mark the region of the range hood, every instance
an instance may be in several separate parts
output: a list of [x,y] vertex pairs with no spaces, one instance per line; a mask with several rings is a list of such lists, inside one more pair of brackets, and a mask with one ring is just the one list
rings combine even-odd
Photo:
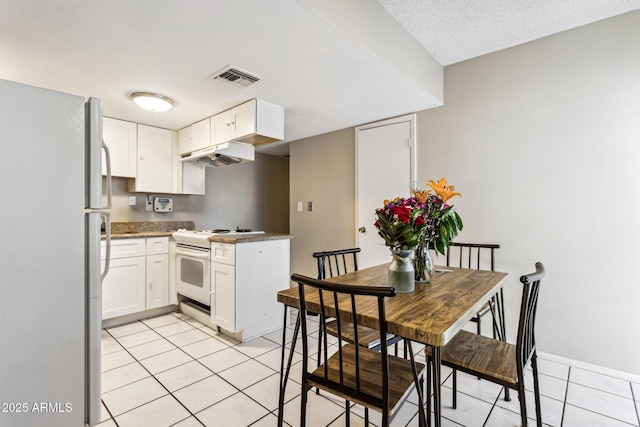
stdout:
[[252,144],[234,141],[232,141],[203,149],[193,152],[187,156],[180,159],[179,161],[215,167],[247,162],[255,160],[255,149]]

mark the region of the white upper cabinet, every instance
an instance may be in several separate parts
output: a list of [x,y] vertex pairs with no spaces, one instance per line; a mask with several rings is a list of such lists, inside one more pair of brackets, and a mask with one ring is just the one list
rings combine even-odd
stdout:
[[201,149],[209,147],[211,144],[211,136],[210,119],[208,118],[195,123],[187,128],[181,130],[179,134],[179,143],[178,150],[180,155],[185,155]]
[[172,182],[172,177],[174,168],[173,147],[173,138],[172,131],[143,125],[138,125],[138,132],[137,173],[136,178],[129,190],[137,192],[148,192],[173,193]]
[[195,136],[193,130],[193,125],[191,125],[178,131],[178,154],[180,155],[187,154],[193,151],[192,147],[196,146],[195,145]]
[[200,195],[205,195],[205,181],[206,177],[205,170],[206,167],[202,165],[198,165],[184,162],[178,162],[182,169],[182,187],[180,192],[181,194]]
[[[137,124],[130,122],[104,117],[103,120],[103,138],[110,151],[111,159],[111,169],[112,176],[117,177],[136,178],[136,157],[137,135]],[[106,160],[103,155],[102,164],[102,174],[106,176]]]
[[230,140],[231,131],[230,130],[231,120],[230,109],[221,113],[217,114],[210,118],[211,140],[212,145],[215,145],[226,142]]
[[258,145],[284,139],[284,108],[256,99],[254,99],[211,117],[211,145],[232,141],[240,141]]

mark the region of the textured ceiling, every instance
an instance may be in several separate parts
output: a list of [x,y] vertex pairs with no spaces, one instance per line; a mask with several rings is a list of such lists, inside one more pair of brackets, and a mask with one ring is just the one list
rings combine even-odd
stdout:
[[448,65],[496,51],[504,49],[640,8],[640,0],[377,0],[409,33],[413,35],[441,65]]

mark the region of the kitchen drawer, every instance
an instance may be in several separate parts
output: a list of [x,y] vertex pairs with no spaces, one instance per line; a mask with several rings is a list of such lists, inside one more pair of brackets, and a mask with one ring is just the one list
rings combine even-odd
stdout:
[[235,244],[212,242],[211,245],[211,261],[231,265],[235,265]]
[[146,238],[146,254],[149,255],[167,254],[169,245],[169,237],[156,237],[154,238]]
[[[145,256],[146,252],[146,242],[144,238],[137,239],[117,239],[111,240],[111,259],[126,258],[140,256]],[[101,240],[101,260],[106,259],[106,242]]]

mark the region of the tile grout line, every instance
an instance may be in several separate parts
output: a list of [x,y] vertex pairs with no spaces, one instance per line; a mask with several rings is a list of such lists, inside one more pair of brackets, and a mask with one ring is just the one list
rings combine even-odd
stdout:
[[631,394],[634,405],[636,412],[636,416],[638,423],[639,427],[640,425],[640,414],[638,402],[636,400],[635,394],[633,389],[633,385],[630,381],[629,384],[629,386],[631,390]]
[[[216,376],[228,384],[237,391],[231,395],[224,398],[219,401],[212,404],[204,408],[200,411],[198,413],[203,411],[222,402],[227,399],[238,394],[239,393],[246,397],[265,409],[265,410],[269,412],[264,416],[270,415],[271,411],[259,402],[252,398],[236,386],[218,374],[238,366],[246,361],[244,361],[228,367],[222,371],[218,372],[216,372],[212,370],[207,366],[202,363],[199,359],[192,356],[185,352],[182,348],[182,346],[177,346],[176,344],[176,347],[182,351],[194,360],[211,372],[212,372],[212,374]],[[263,364],[258,360],[257,360],[253,357],[251,357],[240,351],[236,349],[233,349],[236,351],[250,358],[247,361],[249,360],[253,360],[258,363],[270,369],[270,370],[274,370],[272,368],[264,364]],[[200,423],[204,425],[200,419],[187,408],[185,407],[193,417],[197,419]],[[179,389],[175,391],[181,390],[185,388],[202,380],[199,380],[180,388],[181,389]],[[265,379],[262,379],[245,387],[245,389],[250,387]],[[169,392],[174,398],[180,402],[183,407],[184,405],[176,396],[174,396],[172,392]],[[258,421],[265,417],[262,417],[255,421],[254,422],[254,423]],[[209,336],[210,338],[215,339],[217,339],[213,336]],[[227,348],[233,348],[233,346],[227,346]],[[210,354],[214,354],[223,350],[219,350],[219,351]],[[269,350],[264,353],[259,354],[261,355],[266,353],[271,350]],[[278,373],[274,371],[274,375]],[[204,327],[208,327],[205,325],[201,326]],[[185,321],[182,319],[180,319],[180,321]],[[201,328],[195,328],[198,330]],[[208,356],[209,355],[205,355],[204,357]],[[188,324],[190,323],[186,322],[184,322]],[[162,372],[165,372],[169,370],[168,368],[168,370]],[[225,350],[227,349],[222,349]],[[186,362],[189,363],[191,362]],[[172,369],[174,368],[169,368]]]
[[[204,426],[204,423],[201,422],[199,418],[188,409],[178,398],[174,396],[172,392],[168,390],[168,388],[157,379],[154,374],[152,374],[133,354],[132,355],[126,347],[125,351],[131,355],[134,359],[144,370],[148,372],[151,377],[162,387],[167,391],[168,395],[169,395],[174,399],[193,417]],[[119,414],[119,416],[138,408],[164,397],[165,396],[161,396],[161,397],[151,400],[151,401],[137,407],[124,412],[123,414]],[[164,339],[168,342],[174,345],[174,344],[163,336],[162,335],[162,339]],[[193,359],[193,357],[189,355],[185,352],[179,347],[176,348],[178,348],[186,354]],[[181,422],[191,417],[187,417],[177,422]],[[115,418],[115,416],[113,419],[117,426],[118,426],[118,424]],[[110,334],[115,340],[119,343],[118,339],[114,337]],[[214,375],[215,373],[205,366],[205,368],[209,369]],[[154,330],[156,329],[150,328],[152,330],[156,333],[158,333]],[[105,407],[108,409],[107,405],[105,403]],[[181,318],[180,321],[182,321]],[[146,323],[145,326],[147,326]],[[109,413],[111,413],[110,410]]]
[[565,389],[565,393],[563,402],[562,411],[560,422],[560,427],[564,424],[564,418],[566,409],[568,393],[568,390],[570,382],[569,380],[571,376],[571,366],[568,367],[566,386]]

